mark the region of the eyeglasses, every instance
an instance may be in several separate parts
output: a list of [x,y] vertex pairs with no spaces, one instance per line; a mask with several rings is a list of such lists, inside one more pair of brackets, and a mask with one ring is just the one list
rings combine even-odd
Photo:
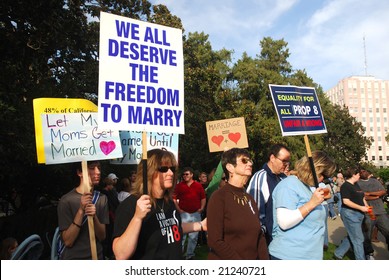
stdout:
[[164,173],[168,172],[169,168],[173,173],[176,171],[176,167],[174,166],[169,166],[171,167],[167,166],[162,166],[157,169],[157,170],[162,173]]
[[189,173],[184,173],[181,175],[185,176],[189,176],[191,174]]
[[241,162],[244,164],[248,164],[249,163],[253,164],[253,161],[249,158],[243,157],[242,159],[241,157]]
[[281,159],[276,156],[274,157],[276,158],[282,162],[284,166],[290,165],[290,162],[287,160],[283,160]]

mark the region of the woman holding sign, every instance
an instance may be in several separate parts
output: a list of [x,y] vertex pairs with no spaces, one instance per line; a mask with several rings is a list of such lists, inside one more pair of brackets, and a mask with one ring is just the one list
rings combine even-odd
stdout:
[[148,180],[147,184],[148,190],[148,194],[143,194],[143,164],[138,164],[137,177],[134,188],[131,195],[122,202],[117,209],[113,237],[113,249],[116,259],[171,259],[173,260],[182,259],[182,239],[183,233],[206,230],[206,222],[186,223],[182,224],[180,215],[176,208],[171,196],[176,180],[175,172],[177,167],[177,162],[173,153],[160,149],[154,149],[147,152],[147,176]]
[[[269,251],[272,259],[297,260],[295,259],[319,260],[323,259],[323,250],[326,215],[325,209],[322,203],[325,197],[323,188],[314,188],[313,192],[310,187],[314,186],[314,176],[310,166],[309,158],[306,156],[296,162],[294,170],[290,175],[279,183],[272,194],[274,223],[273,228],[272,241],[269,245]],[[326,178],[330,177],[335,170],[336,166],[332,159],[325,153],[320,151],[312,152],[312,158],[319,183]]]

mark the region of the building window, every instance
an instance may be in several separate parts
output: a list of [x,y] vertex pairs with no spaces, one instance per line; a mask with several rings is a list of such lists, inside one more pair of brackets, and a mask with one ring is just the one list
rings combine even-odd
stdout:
[[[365,156],[365,161],[368,161],[368,156]],[[389,156],[387,157],[388,159],[389,161]]]
[[382,161],[382,156],[379,156],[379,160]]
[[375,156],[372,156],[372,160],[374,161],[375,160]]
[[389,156],[388,157],[387,155],[386,160],[389,161]]
[[378,146],[378,150],[381,151],[382,151],[382,146]]

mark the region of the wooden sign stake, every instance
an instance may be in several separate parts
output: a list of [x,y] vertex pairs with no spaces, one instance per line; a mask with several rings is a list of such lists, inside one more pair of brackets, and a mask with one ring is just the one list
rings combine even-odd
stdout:
[[[93,218],[92,216],[88,216],[87,218],[88,222],[89,235],[90,239],[91,252],[92,256],[92,260],[97,260],[97,252],[95,235]],[[82,168],[83,188],[83,193],[91,192],[90,191],[91,189],[89,181],[88,169],[87,165],[87,161],[82,161]]]
[[147,133],[148,132],[144,131],[142,133],[142,155],[143,173],[143,194],[148,194],[148,187],[147,168]]
[[317,189],[319,185],[318,180],[315,169],[313,160],[312,155],[311,149],[309,143],[308,137],[305,133],[304,137],[305,145],[306,145],[307,153],[310,165],[314,180],[315,186]]

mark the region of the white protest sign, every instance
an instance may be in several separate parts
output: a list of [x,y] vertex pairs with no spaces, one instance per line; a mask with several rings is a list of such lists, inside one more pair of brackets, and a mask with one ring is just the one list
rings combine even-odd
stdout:
[[73,162],[96,160],[103,160],[122,157],[122,151],[118,132],[110,129],[101,129],[98,125],[97,119],[98,113],[72,113],[68,114],[41,114],[44,148],[46,164],[51,164]]
[[99,85],[98,98],[99,125],[104,128],[109,128],[117,130],[146,131],[184,134],[184,84],[182,30],[159,25],[101,12],[100,17]]
[[[137,164],[141,161],[142,157],[142,132],[132,131],[119,131],[123,157],[111,160],[111,164]],[[152,132],[148,132],[146,137],[147,141],[146,145],[147,147],[147,151],[158,148],[161,149],[163,148],[171,152],[178,158],[178,134],[170,133]]]

